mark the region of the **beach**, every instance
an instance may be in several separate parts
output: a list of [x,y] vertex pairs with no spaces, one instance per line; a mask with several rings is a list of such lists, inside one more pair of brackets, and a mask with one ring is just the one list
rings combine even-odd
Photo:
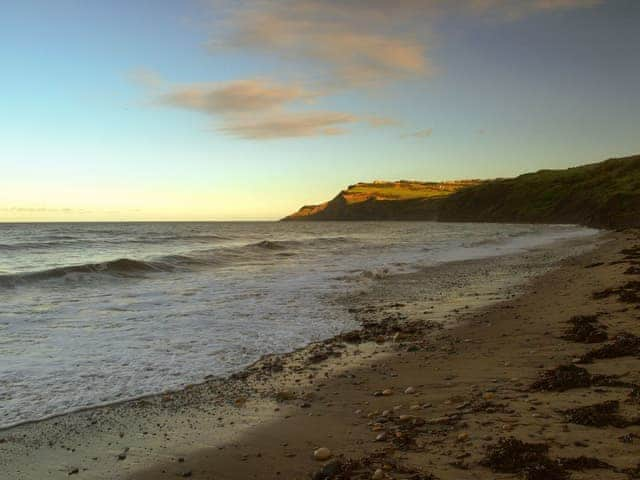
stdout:
[[[604,359],[586,353],[617,342],[619,333],[639,334],[636,288],[639,237],[637,230],[604,234],[585,246],[585,241],[564,244],[564,250],[544,248],[529,251],[527,267],[510,268],[513,256],[467,261],[386,277],[364,294],[346,300],[362,328],[284,355],[269,356],[227,379],[214,379],[181,391],[90,409],[0,431],[0,466],[5,478],[104,478],[145,479],[190,477],[215,479],[396,478],[486,479],[510,478],[547,467],[541,478],[635,478],[640,429],[637,425],[637,355],[609,347]],[[501,438],[544,445],[535,465],[500,462]],[[597,316],[590,321],[600,333],[586,343],[564,339],[573,317]],[[435,274],[452,279],[447,298],[432,298],[424,290]],[[540,261],[553,254],[563,258],[556,267],[539,269]],[[581,415],[581,408],[600,404],[599,415]],[[569,369],[562,375],[553,370],[562,365]],[[384,304],[379,303],[380,291],[384,291]]]

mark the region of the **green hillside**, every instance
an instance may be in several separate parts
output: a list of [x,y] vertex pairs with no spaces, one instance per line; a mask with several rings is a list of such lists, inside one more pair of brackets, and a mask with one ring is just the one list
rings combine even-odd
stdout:
[[608,228],[640,226],[640,156],[631,156],[563,170],[544,170],[510,179],[461,181],[440,183],[428,182],[387,182],[361,183],[351,186],[330,201],[320,205],[304,207],[284,220],[422,220],[484,222],[573,223]]

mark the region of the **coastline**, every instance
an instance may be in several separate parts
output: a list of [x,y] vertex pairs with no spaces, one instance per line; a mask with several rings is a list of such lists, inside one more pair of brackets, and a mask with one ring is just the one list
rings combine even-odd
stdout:
[[[354,314],[372,320],[376,327],[362,335],[328,340],[282,356],[267,357],[243,372],[225,380],[215,380],[177,392],[88,410],[0,431],[0,466],[14,478],[67,478],[70,473],[82,478],[157,478],[190,475],[196,478],[305,478],[322,464],[310,458],[315,447],[327,446],[336,454],[358,459],[374,450],[385,450],[393,441],[372,441],[378,434],[373,433],[364,412],[404,404],[397,412],[417,418],[443,418],[449,410],[465,411],[451,398],[475,396],[489,385],[498,385],[495,402],[502,394],[503,379],[495,379],[487,372],[475,371],[490,359],[468,366],[469,361],[485,356],[476,349],[489,348],[507,358],[501,366],[486,365],[491,374],[505,371],[505,378],[535,378],[535,362],[549,363],[548,358],[540,358],[541,351],[527,354],[531,365],[522,365],[521,353],[501,335],[511,331],[522,337],[505,316],[524,317],[533,309],[550,309],[539,297],[548,297],[559,303],[568,317],[593,307],[579,296],[620,274],[621,266],[584,270],[596,257],[614,257],[630,234],[612,233],[592,252],[565,260],[557,267],[524,286],[525,294],[513,298],[497,278],[487,278],[486,289],[456,299],[425,298],[425,278],[437,269],[384,279],[360,299],[352,299]],[[490,470],[462,469],[448,463],[472,463],[484,436],[475,432],[490,429],[485,425],[468,425],[468,437],[450,443],[450,435],[464,433],[458,423],[444,423],[419,440],[426,444],[398,450],[406,469],[430,470],[440,478],[497,478]],[[375,306],[376,288],[396,290],[393,294],[408,301],[400,307],[397,301],[382,308]],[[451,449],[454,454],[446,464],[436,459],[447,455],[426,455],[425,448],[434,433],[441,442],[437,450]],[[535,344],[541,336],[538,328],[563,329],[562,319],[548,325],[537,322],[527,326],[528,343]],[[560,288],[571,274],[574,291],[565,294]],[[462,271],[474,264],[482,275],[482,261],[460,262]],[[402,324],[419,316],[421,327],[403,328]],[[373,390],[393,388],[391,396],[373,396]],[[556,364],[566,359],[566,343],[553,360]],[[384,323],[399,323],[398,331],[379,329]],[[447,323],[439,329],[428,320],[434,316]],[[443,310],[423,310],[424,304],[446,306]],[[404,396],[402,386],[413,386],[417,393]],[[457,266],[449,265],[440,274],[451,276]],[[464,364],[468,371],[455,374],[455,378],[445,380]],[[516,388],[505,389],[515,399],[521,392]],[[470,457],[453,458],[462,447]],[[461,378],[476,374],[475,386]],[[35,454],[40,458],[36,466],[28,458]],[[497,257],[486,261],[504,261],[509,257]],[[451,374],[440,375],[447,364]],[[590,273],[586,280],[575,273]],[[510,369],[518,370],[514,376],[507,376]],[[480,412],[477,417],[496,415]],[[493,304],[482,306],[489,298]],[[516,273],[503,274],[511,279]],[[553,281],[556,288],[544,284]]]

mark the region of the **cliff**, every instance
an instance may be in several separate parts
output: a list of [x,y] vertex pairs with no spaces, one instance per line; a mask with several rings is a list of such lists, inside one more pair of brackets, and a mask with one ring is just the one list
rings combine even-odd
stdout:
[[285,218],[284,220],[306,220],[310,221],[325,220],[415,220],[434,219],[436,201],[464,188],[478,184],[480,181],[468,180],[451,182],[424,182],[408,181],[361,183],[350,186],[341,192],[332,200],[319,205],[304,206],[297,212]]
[[603,228],[640,227],[640,155],[630,157],[611,159],[598,163],[560,170],[543,170],[513,178],[482,181],[472,180],[437,183],[400,181],[390,182],[358,183],[341,192],[332,200],[320,205],[306,206],[283,220],[292,221],[345,220],[423,220],[461,222],[565,223],[574,223]]

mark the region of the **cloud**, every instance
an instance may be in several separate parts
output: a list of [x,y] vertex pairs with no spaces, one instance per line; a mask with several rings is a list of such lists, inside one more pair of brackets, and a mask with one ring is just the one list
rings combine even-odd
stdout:
[[209,45],[212,52],[222,48],[250,49],[316,65],[329,74],[330,83],[346,85],[374,84],[382,81],[426,75],[432,72],[432,67],[425,53],[426,47],[418,30],[401,28],[406,19],[401,5],[396,15],[385,15],[390,3],[377,1],[367,2],[359,1],[345,2],[314,0],[268,0],[255,2],[239,1],[225,36],[213,38]]
[[376,128],[383,127],[401,125],[401,122],[393,118],[387,117],[382,117],[374,115],[369,116],[365,119],[369,125]]
[[427,138],[431,136],[433,132],[433,128],[426,128],[428,129],[424,129],[409,133],[402,136],[404,138]]
[[[222,49],[251,50],[313,65],[326,75],[331,86],[374,86],[391,81],[430,76],[436,71],[430,52],[434,39],[431,26],[444,15],[455,14],[513,19],[536,13],[596,6],[605,0],[356,0],[234,0],[233,6],[226,5],[226,18],[208,43],[212,53]],[[220,8],[219,0],[212,3]]]
[[469,6],[471,10],[477,13],[486,14],[496,17],[512,20],[520,19],[528,15],[542,13],[550,13],[554,11],[593,7],[602,4],[606,0],[469,0]]
[[311,112],[284,112],[272,114],[258,118],[246,118],[231,120],[218,130],[224,133],[245,139],[262,140],[281,138],[304,137],[335,135],[346,133],[345,125],[359,121],[358,117],[350,114],[335,112],[324,112],[315,111]]
[[391,123],[392,119],[374,116],[361,118],[353,114],[329,111],[293,111],[292,107],[300,103],[306,104],[317,98],[320,94],[316,92],[311,92],[297,85],[279,84],[272,81],[254,79],[220,83],[203,83],[171,86],[155,96],[152,103],[161,106],[194,111],[213,117],[222,124],[215,129],[225,134],[245,139],[259,140],[334,135],[346,133],[346,125],[358,122],[366,122],[372,125],[380,126]]
[[156,100],[159,104],[211,114],[238,112],[252,112],[280,107],[287,103],[314,98],[317,94],[310,93],[295,85],[279,85],[262,80],[240,80],[221,84],[195,84],[173,87],[170,91],[159,96]]
[[[171,86],[151,71],[141,70],[132,73],[132,80],[151,89],[155,105],[198,112],[215,118],[220,124],[216,129],[225,134],[248,139],[268,139],[343,134],[349,124],[363,123],[375,128],[400,124],[396,119],[331,111],[310,111],[301,107],[337,91],[379,87],[388,83],[428,77],[436,71],[430,53],[434,44],[433,24],[445,15],[457,15],[515,20],[527,15],[596,6],[605,0],[291,0],[209,0],[216,19],[214,34],[209,40],[208,47],[212,54],[222,51],[266,54],[294,63],[297,76],[307,82],[278,82],[261,79],[244,79],[221,83],[195,83]],[[427,138],[433,133],[430,128],[407,134],[402,137]],[[311,89],[306,85],[323,85]]]

